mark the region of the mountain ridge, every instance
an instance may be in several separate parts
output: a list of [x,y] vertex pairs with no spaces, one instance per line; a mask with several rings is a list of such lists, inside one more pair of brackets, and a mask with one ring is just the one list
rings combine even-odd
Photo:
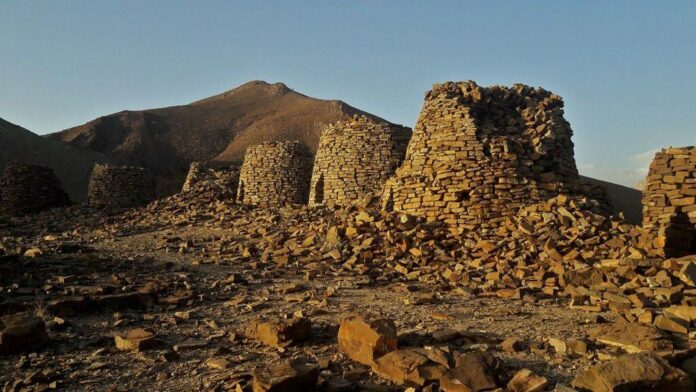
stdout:
[[11,161],[18,161],[52,168],[61,182],[64,189],[73,201],[83,201],[86,197],[88,180],[95,162],[106,163],[110,160],[103,155],[93,151],[82,151],[59,141],[47,139],[32,132],[20,126],[0,118],[0,173],[4,171],[6,165]]

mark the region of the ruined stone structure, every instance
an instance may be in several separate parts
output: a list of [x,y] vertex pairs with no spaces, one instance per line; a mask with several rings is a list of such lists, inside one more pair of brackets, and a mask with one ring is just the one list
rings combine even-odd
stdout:
[[568,191],[578,178],[571,138],[572,131],[568,122],[564,119],[562,98],[542,89],[516,84],[512,87],[496,86],[485,88],[470,81],[438,83],[428,92],[403,164],[386,184],[382,197],[383,208],[426,217],[430,221],[440,221],[463,230],[477,230],[483,235],[490,233],[522,207]]
[[154,177],[146,169],[139,167],[106,165],[96,164],[92,172],[88,189],[88,201],[90,206],[97,208],[119,209],[140,206],[146,204],[155,199],[155,184]]
[[411,134],[410,128],[384,122],[380,122],[363,116],[356,116],[346,121],[340,121],[325,128],[322,133],[314,164],[310,189],[310,205],[317,205],[325,203],[333,203],[341,205],[366,195],[380,192],[384,184],[402,162]]
[[657,153],[650,167],[643,196],[643,228],[645,232],[642,242],[645,248],[655,255],[671,257],[689,254],[696,254],[696,146],[679,148],[667,148]]
[[268,142],[247,148],[240,174],[239,185],[237,193],[237,200],[242,203],[263,206],[280,206],[291,203],[300,204],[307,204],[312,164],[312,155],[297,141],[287,141],[283,142]]
[[200,188],[211,187],[215,187],[221,194],[225,194],[230,198],[235,198],[238,186],[240,171],[238,166],[228,166],[216,165],[209,162],[192,162],[190,168],[182,188],[182,192],[187,192],[194,191]]
[[51,168],[26,164],[14,161],[7,164],[3,175],[0,179],[0,214],[15,216],[37,213],[48,209],[66,206],[70,204],[69,197],[63,190],[60,182]]

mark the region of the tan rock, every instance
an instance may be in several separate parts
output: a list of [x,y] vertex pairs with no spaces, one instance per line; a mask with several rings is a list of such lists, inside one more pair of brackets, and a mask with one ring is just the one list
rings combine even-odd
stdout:
[[629,352],[634,353],[644,351],[662,351],[671,350],[673,346],[672,342],[663,335],[658,329],[653,326],[637,323],[614,323],[596,327],[589,331],[589,335],[598,342],[613,346],[619,347]]
[[257,368],[252,372],[253,378],[252,387],[254,392],[288,392],[311,391],[315,389],[318,379],[318,368],[297,360],[268,368]]
[[290,345],[308,340],[311,334],[311,322],[308,318],[302,317],[295,317],[289,320],[271,321],[264,321],[260,319],[252,320],[248,325],[245,331],[246,337],[251,339],[258,340],[270,346],[282,349]]
[[664,315],[658,315],[654,321],[654,325],[660,329],[663,330],[675,333],[683,334],[687,334],[689,332],[687,327],[676,321],[669,318]]
[[510,352],[518,352],[523,350],[523,344],[519,339],[513,338],[507,338],[509,339],[505,339],[501,344],[501,347],[503,351]]
[[405,384],[409,385],[422,386],[428,382],[438,380],[446,370],[443,366],[432,362],[421,349],[399,349],[390,352],[378,358],[372,368],[375,373],[391,381],[401,385]]
[[40,249],[36,248],[32,248],[25,251],[24,254],[25,257],[29,257],[34,258],[39,257],[43,255],[43,253]]
[[207,366],[213,369],[222,370],[229,368],[231,364],[229,361],[223,358],[211,358],[206,362]]
[[338,337],[339,348],[347,354],[352,359],[358,362],[369,366],[373,366],[375,360],[389,352],[396,350],[397,342],[396,326],[393,321],[386,319],[365,320],[363,317],[356,315],[349,315],[342,320],[339,328]]
[[499,387],[496,373],[497,361],[491,354],[469,353],[456,358],[456,367],[446,372],[440,379],[440,386],[443,392],[473,392],[494,390]]
[[507,386],[512,392],[538,392],[543,390],[547,387],[549,383],[547,379],[537,375],[528,369],[521,369],[514,374]]
[[598,364],[575,378],[572,384],[575,388],[597,392],[616,392],[633,390],[675,392],[694,390],[694,381],[683,371],[673,367],[654,353],[636,353],[621,356],[611,361]]
[[153,332],[141,328],[137,328],[128,331],[122,334],[115,334],[115,340],[116,348],[125,351],[140,351],[154,346],[155,342],[155,336]]

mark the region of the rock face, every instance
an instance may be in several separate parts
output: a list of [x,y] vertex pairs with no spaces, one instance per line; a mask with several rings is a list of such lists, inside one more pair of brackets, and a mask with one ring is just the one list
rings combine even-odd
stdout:
[[0,214],[16,216],[36,213],[53,208],[66,206],[70,204],[69,197],[63,190],[60,182],[50,168],[22,163],[13,161],[8,164],[0,181]]
[[268,142],[248,148],[246,152],[241,170],[237,195],[237,200],[242,203],[263,206],[281,206],[287,204],[307,204],[312,163],[312,155],[297,141],[287,141],[285,142]]
[[656,256],[674,257],[689,254],[696,254],[696,146],[679,148],[667,148],[657,153],[650,167],[646,182],[646,186],[643,198],[643,226],[646,233],[643,239],[643,246]]
[[410,128],[379,121],[363,116],[354,116],[350,120],[338,122],[327,127],[322,133],[314,164],[310,189],[310,205],[318,205],[331,202],[341,205],[369,194],[379,193],[384,184],[402,162],[411,134]]
[[96,164],[92,172],[88,190],[88,197],[89,205],[96,208],[101,208],[118,209],[139,206],[146,204],[155,198],[155,188],[154,179],[150,173],[145,169],[137,167],[125,166],[120,167],[116,166]]
[[46,331],[44,321],[34,316],[24,313],[18,313],[0,318],[0,355],[12,354],[40,347],[49,341]]
[[182,188],[182,192],[200,192],[206,190],[198,188],[205,188],[214,187],[221,193],[228,194],[232,199],[236,196],[239,180],[239,168],[235,166],[222,166],[204,162],[193,162],[190,166],[190,168]]
[[396,327],[393,321],[386,319],[365,320],[361,316],[355,315],[349,315],[342,320],[339,328],[338,337],[339,348],[347,354],[352,359],[363,364],[371,366],[375,365],[375,360],[389,352],[396,350],[397,346],[397,340]]
[[581,390],[596,392],[644,391],[662,391],[667,392],[694,391],[694,381],[683,371],[673,367],[654,353],[640,353],[638,354],[627,354],[608,362],[601,363],[576,377],[573,382],[573,386]]
[[574,159],[571,127],[563,116],[563,102],[560,97],[544,90],[517,84],[510,88],[498,86],[483,88],[471,81],[437,84],[427,93],[424,106],[413,133],[403,164],[387,183],[382,198],[384,208],[444,222],[451,226],[469,229],[479,229],[484,233],[496,228],[523,206],[544,200],[568,189],[570,183],[577,182],[578,174]]

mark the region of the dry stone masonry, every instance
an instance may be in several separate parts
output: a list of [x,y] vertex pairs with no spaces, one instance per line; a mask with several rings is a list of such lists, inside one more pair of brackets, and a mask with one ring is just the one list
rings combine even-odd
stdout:
[[645,233],[642,244],[653,254],[669,257],[696,253],[696,146],[678,148],[667,148],[657,153],[649,169],[643,199],[643,226]]
[[318,205],[330,202],[341,205],[367,195],[380,192],[384,184],[402,162],[411,134],[410,128],[384,122],[380,122],[363,116],[355,116],[347,121],[340,121],[327,127],[322,133],[313,169],[310,191],[310,205]]
[[144,168],[128,166],[117,166],[96,164],[92,172],[88,190],[88,201],[90,206],[97,208],[119,209],[133,207],[143,205],[155,199],[155,184],[154,177]]
[[182,188],[182,192],[200,192],[213,188],[219,194],[234,199],[238,187],[240,171],[238,166],[227,166],[215,165],[209,162],[193,162],[190,166],[189,171]]
[[298,141],[285,141],[283,142],[268,142],[248,148],[241,168],[237,200],[242,203],[263,206],[281,206],[287,204],[306,204],[308,200],[309,186],[311,176],[312,156]]
[[568,122],[564,119],[562,98],[545,90],[517,84],[511,87],[496,86],[485,88],[469,81],[437,84],[428,92],[403,164],[386,184],[382,197],[383,208],[426,217],[431,221],[442,221],[449,225],[463,229],[479,229],[484,235],[501,226],[507,217],[513,216],[520,207],[544,200],[567,190],[577,182],[578,175],[573,152],[572,131]]
[[63,190],[60,182],[55,175],[52,169],[46,167],[31,165],[19,162],[10,162],[6,167],[3,175],[0,179],[0,213],[12,216],[17,216],[36,213],[53,208],[66,206],[70,204],[69,197]]

